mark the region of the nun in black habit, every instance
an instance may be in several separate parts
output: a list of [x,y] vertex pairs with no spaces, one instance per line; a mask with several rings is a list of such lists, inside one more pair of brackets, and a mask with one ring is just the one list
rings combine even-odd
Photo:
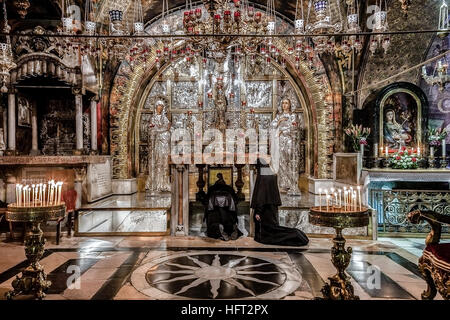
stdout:
[[251,208],[254,209],[255,233],[254,240],[261,243],[266,244],[288,246],[303,246],[308,244],[309,240],[303,232],[295,228],[284,227],[279,225],[279,221],[278,208],[281,204],[281,200],[276,176],[268,164],[262,159],[258,159],[257,167],[258,171],[253,193],[251,204]]
[[207,236],[212,238],[226,240],[224,241],[235,240],[240,237],[242,233],[237,226],[238,221],[237,216],[237,209],[238,199],[234,189],[225,182],[221,173],[218,173],[217,177],[218,179],[213,186],[209,188],[206,199],[207,200],[205,212],[205,218],[207,226]]

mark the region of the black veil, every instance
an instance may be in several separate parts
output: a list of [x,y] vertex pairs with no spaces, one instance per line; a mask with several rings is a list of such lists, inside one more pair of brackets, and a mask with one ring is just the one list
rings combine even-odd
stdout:
[[282,204],[278,187],[277,179],[277,175],[273,171],[270,166],[264,159],[258,157],[257,164],[257,176],[253,192],[251,204],[251,208],[256,209],[254,208],[265,206],[263,205],[271,204],[276,206],[280,206]]

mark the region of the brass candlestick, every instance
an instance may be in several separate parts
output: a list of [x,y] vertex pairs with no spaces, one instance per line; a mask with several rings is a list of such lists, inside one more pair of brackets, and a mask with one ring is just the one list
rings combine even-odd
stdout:
[[350,277],[345,272],[351,260],[352,247],[345,248],[346,241],[342,234],[342,230],[346,228],[364,227],[369,225],[369,209],[366,207],[361,207],[361,210],[353,211],[349,211],[335,210],[325,211],[319,207],[314,207],[310,209],[309,218],[309,222],[312,224],[325,227],[331,227],[335,229],[336,235],[333,239],[333,246],[331,252],[331,260],[338,272],[333,276],[329,278],[329,283],[325,284],[321,291],[325,300],[359,300],[358,296],[354,295],[354,289],[350,281]]
[[443,169],[447,168],[448,162],[447,158],[445,157],[447,156],[443,156],[441,160],[440,161],[440,168],[444,168]]
[[7,299],[11,299],[15,296],[20,295],[29,295],[33,294],[35,298],[40,300],[44,298],[46,290],[50,287],[51,282],[46,280],[47,276],[39,262],[44,252],[45,240],[41,229],[40,224],[48,221],[57,220],[65,216],[65,203],[58,204],[60,205],[33,207],[23,207],[12,204],[8,205],[6,216],[6,221],[14,222],[31,223],[32,227],[25,235],[25,254],[29,263],[28,267],[23,270],[21,277],[17,276],[15,280],[13,280],[12,285],[14,289],[5,294]]

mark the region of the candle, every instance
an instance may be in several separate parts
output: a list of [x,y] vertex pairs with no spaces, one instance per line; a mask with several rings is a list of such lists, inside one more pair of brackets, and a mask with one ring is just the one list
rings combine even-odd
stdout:
[[419,158],[421,155],[420,145],[417,150],[417,154]]
[[329,211],[329,202],[330,196],[328,193],[326,196],[326,201],[327,211]]
[[335,200],[335,207],[338,207],[338,197],[337,192],[334,192]]
[[33,206],[34,206],[34,202],[35,190],[35,186],[36,185],[32,184],[31,195],[31,201]]
[[43,194],[42,205],[45,206],[45,202],[46,190],[46,184],[43,184]]
[[16,185],[16,191],[15,189],[16,198],[16,205],[18,205],[19,199],[18,201],[19,197],[18,192],[19,188],[17,183]]
[[62,188],[63,182],[59,182],[59,193],[58,204],[62,203],[61,202],[61,198]]
[[54,186],[52,182],[51,186],[50,199],[49,198],[50,204],[51,205],[52,205],[54,196]]
[[446,156],[446,141],[444,138],[442,141],[442,157],[445,158]]
[[362,210],[361,199],[361,187],[359,186],[357,186],[358,194],[359,208],[360,212]]
[[21,206],[22,189],[22,185],[20,183],[17,187],[17,206]]
[[318,191],[319,191],[319,210],[321,210],[321,198],[322,190],[320,187]]
[[385,150],[385,156],[388,157],[389,153],[388,151],[388,147],[386,145]]
[[346,190],[344,190],[344,209],[347,210],[347,197],[348,191]]
[[433,160],[434,156],[434,147],[430,147],[430,158],[432,158]]
[[342,190],[340,189],[338,189],[339,197],[339,207],[342,207]]
[[374,157],[375,159],[378,158],[378,143],[375,143],[374,146]]

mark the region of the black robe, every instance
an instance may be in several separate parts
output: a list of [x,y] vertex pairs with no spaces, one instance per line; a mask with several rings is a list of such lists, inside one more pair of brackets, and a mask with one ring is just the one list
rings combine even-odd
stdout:
[[[232,239],[234,240],[241,236],[242,232],[237,227],[238,220],[237,217],[237,209],[238,199],[234,189],[226,184],[223,180],[219,180],[214,185],[209,188],[206,199],[205,218],[207,226],[207,236],[212,238],[226,240]],[[221,202],[224,200],[225,198],[225,202]]]
[[[279,225],[278,208],[281,204],[280,196],[277,181],[277,177],[271,170],[269,166],[260,164],[258,168],[258,172],[252,197],[251,208],[254,208],[255,233],[254,240],[261,243],[266,244],[288,246],[302,246],[308,244],[309,240],[307,236],[299,229],[286,227]],[[260,219],[258,222],[255,215],[259,215]],[[262,168],[263,174],[260,173]]]

